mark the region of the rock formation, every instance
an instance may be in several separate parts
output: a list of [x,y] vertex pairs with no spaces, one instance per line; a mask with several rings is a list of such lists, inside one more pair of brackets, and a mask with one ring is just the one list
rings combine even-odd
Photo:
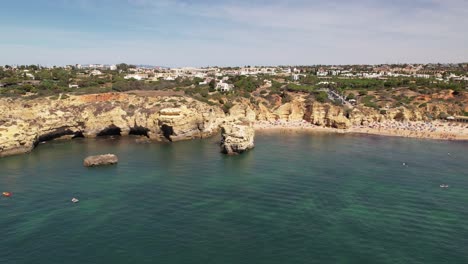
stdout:
[[270,102],[264,98],[236,98],[226,115],[220,105],[204,103],[189,97],[175,96],[160,96],[146,97],[123,93],[104,93],[78,96],[71,95],[65,99],[40,98],[28,100],[22,99],[0,98],[0,157],[29,152],[40,142],[58,139],[85,138],[110,135],[138,135],[145,139],[137,142],[158,141],[175,141],[208,137],[217,133],[222,124],[225,132],[223,141],[224,151],[228,153],[240,152],[253,146],[253,129],[250,124],[256,121],[306,121],[318,126],[331,127],[339,129],[347,129],[353,126],[365,126],[371,123],[390,120],[403,121],[420,121],[438,117],[442,113],[455,112],[445,104],[436,102],[429,102],[423,107],[407,106],[380,111],[369,107],[359,106],[349,109],[328,103],[321,103],[308,99],[306,94],[293,94],[288,102],[283,102],[280,96],[272,94]]
[[232,122],[226,122],[221,125],[222,131],[221,149],[222,153],[229,154],[227,155],[239,154],[254,147],[254,137],[255,133],[252,122],[245,119]]
[[39,142],[57,139],[64,139],[78,137],[93,137],[111,135],[139,135],[155,141],[173,141],[208,137],[218,132],[220,124],[226,116],[220,107],[206,104],[188,97],[143,97],[120,93],[108,93],[78,96],[71,96],[67,99],[55,100],[44,98],[30,100],[14,99],[0,99],[0,157],[28,152],[32,150]]
[[118,159],[116,155],[112,154],[106,154],[104,155],[90,156],[84,159],[83,165],[86,167],[92,167],[96,166],[109,165],[116,164],[118,163]]

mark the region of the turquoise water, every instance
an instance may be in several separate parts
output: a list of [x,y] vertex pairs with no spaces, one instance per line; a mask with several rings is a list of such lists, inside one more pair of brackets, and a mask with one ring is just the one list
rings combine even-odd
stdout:
[[[0,263],[286,263],[468,263],[468,143],[326,134],[276,134],[257,135],[255,149],[241,156],[227,157],[220,154],[216,139],[199,140],[169,144],[135,144],[132,138],[87,140],[79,139],[69,142],[51,142],[41,145],[30,154],[0,159],[0,191],[13,191],[13,198],[0,198]],[[82,166],[82,160],[86,155],[108,153],[118,154],[121,162],[116,166],[89,169]],[[72,196],[81,200],[78,204],[70,203]],[[439,184],[449,184],[451,188],[441,189]]]

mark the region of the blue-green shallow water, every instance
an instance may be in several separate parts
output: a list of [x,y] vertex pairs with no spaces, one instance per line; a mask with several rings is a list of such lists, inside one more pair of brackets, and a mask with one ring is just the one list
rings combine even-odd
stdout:
[[[324,134],[277,134],[257,135],[255,150],[240,156],[228,157],[221,155],[215,139],[167,144],[135,144],[132,139],[76,140],[72,142],[53,142],[41,145],[30,154],[0,159],[0,191],[14,192],[13,198],[0,198],[0,263],[286,263],[468,263],[468,143]],[[82,166],[82,160],[89,154],[116,153],[121,160],[117,166],[87,169]],[[77,205],[70,202],[72,196],[81,199]],[[442,183],[451,185],[447,190],[439,188]]]

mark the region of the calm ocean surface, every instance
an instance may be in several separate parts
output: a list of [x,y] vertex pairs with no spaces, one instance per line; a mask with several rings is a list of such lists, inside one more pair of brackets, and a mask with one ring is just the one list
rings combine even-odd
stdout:
[[[274,134],[257,135],[255,149],[241,156],[227,157],[220,154],[216,138],[169,144],[135,144],[133,138],[82,140],[42,144],[30,154],[0,159],[0,192],[9,191],[14,195],[10,198],[0,197],[0,263],[64,264],[69,263],[289,263],[468,263],[468,143],[330,134]],[[120,162],[116,167],[83,168],[82,161],[87,155],[110,153],[119,155]],[[72,196],[81,200],[78,204],[70,203]],[[441,189],[439,184],[449,184],[451,188]]]

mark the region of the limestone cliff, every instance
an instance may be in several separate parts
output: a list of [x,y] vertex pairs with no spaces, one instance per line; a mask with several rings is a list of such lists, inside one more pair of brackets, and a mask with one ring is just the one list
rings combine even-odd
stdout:
[[38,142],[56,139],[80,137],[92,137],[110,135],[140,135],[150,140],[163,141],[161,140],[174,141],[212,136],[223,126],[225,133],[224,142],[231,146],[226,152],[235,152],[253,147],[253,129],[251,124],[256,121],[306,121],[319,126],[347,129],[353,126],[366,126],[373,122],[382,122],[390,120],[403,121],[426,121],[445,113],[451,114],[454,110],[441,103],[427,103],[425,107],[411,108],[402,107],[384,110],[378,110],[362,106],[350,108],[307,100],[304,95],[295,95],[287,102],[281,102],[281,96],[271,102],[257,98],[256,100],[240,98],[234,100],[226,115],[220,105],[210,105],[188,97],[177,96],[167,97],[147,97],[121,93],[108,93],[79,96],[70,96],[65,99],[56,100],[45,98],[29,100],[5,98],[0,99],[0,157],[31,151]]
[[153,140],[166,140],[173,141],[211,136],[218,131],[220,123],[224,120],[225,115],[220,107],[209,105],[190,98],[182,97],[142,97],[126,94],[110,94],[71,96],[67,99],[53,100],[44,98],[26,101],[19,99],[0,99],[0,156],[22,153],[32,150],[38,142],[61,138],[86,137],[93,137],[105,135],[127,135],[131,134],[145,136]]

